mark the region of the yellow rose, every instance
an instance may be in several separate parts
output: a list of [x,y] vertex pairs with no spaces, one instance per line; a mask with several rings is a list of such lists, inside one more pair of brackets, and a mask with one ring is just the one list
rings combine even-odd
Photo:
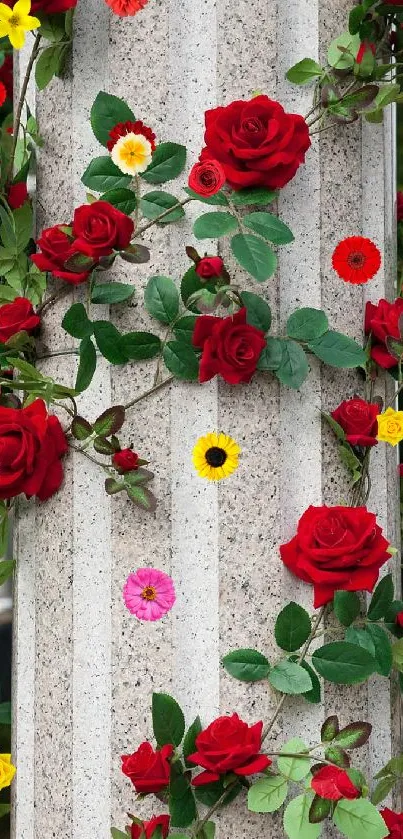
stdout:
[[395,411],[393,408],[389,407],[385,412],[377,416],[378,426],[378,431],[377,440],[389,443],[394,446],[403,440],[403,411]]
[[0,754],[0,789],[10,786],[12,780],[14,776],[16,771],[16,767],[11,763],[11,754]]

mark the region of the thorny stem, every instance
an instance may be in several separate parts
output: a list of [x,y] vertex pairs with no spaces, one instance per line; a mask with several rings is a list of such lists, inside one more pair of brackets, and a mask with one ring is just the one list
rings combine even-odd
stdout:
[[47,307],[51,305],[55,302],[63,297],[69,290],[68,286],[67,288],[63,288],[59,290],[50,296],[41,303],[36,310],[36,312],[39,316]]
[[37,33],[24,77],[15,117],[13,131],[13,142],[11,155],[6,180],[8,182],[12,181],[15,154],[17,145],[22,112],[25,100],[31,74],[34,64],[39,53],[39,47],[41,39],[41,34]]
[[36,356],[36,360],[43,360],[51,358],[60,356],[73,355],[79,355],[79,349],[66,349],[60,351],[50,352],[46,354],[40,356]]
[[124,406],[125,410],[128,410],[141,401],[159,390],[166,385],[170,383],[174,380],[174,376],[169,376],[169,377],[158,383],[154,385],[148,390],[141,394],[137,397],[125,405]]
[[107,464],[100,461],[99,461],[87,452],[84,449],[74,445],[73,443],[69,443],[69,447],[75,451],[81,454],[95,464],[103,468],[104,470],[109,471],[108,468]]
[[142,226],[136,231],[136,235],[139,236],[152,226],[156,224],[170,213],[179,208],[182,207],[194,199],[190,195],[187,198],[180,202],[167,209],[155,218],[151,220]]

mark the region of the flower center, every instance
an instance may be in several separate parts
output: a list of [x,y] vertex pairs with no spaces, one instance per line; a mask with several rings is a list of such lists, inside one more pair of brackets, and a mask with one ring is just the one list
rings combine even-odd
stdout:
[[11,15],[8,22],[11,27],[16,27],[20,26],[20,18],[18,14],[15,13]]
[[154,586],[147,586],[142,590],[141,595],[141,597],[145,600],[150,601],[154,601],[158,595]]
[[249,118],[244,120],[242,124],[242,128],[249,133],[259,133],[262,129],[262,125],[259,119],[255,117],[256,118]]
[[361,268],[365,265],[366,259],[365,255],[361,252],[357,251],[354,251],[349,254],[347,261],[348,265],[352,268],[357,268],[355,269]]
[[387,433],[391,435],[399,434],[400,430],[400,425],[397,421],[393,420],[389,420],[387,424]]
[[227,454],[223,448],[217,447],[212,447],[207,450],[205,457],[208,464],[212,467],[217,468],[223,466],[227,458]]

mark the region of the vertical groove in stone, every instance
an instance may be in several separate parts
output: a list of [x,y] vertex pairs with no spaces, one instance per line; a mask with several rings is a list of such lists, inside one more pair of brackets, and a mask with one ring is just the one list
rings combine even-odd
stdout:
[[[73,794],[72,839],[81,839],[85,834],[107,839],[110,833],[110,728],[111,682],[110,671],[111,637],[110,602],[111,579],[110,500],[104,489],[104,475],[100,469],[80,455],[75,455],[73,509],[74,530],[73,625],[74,660],[73,665]],[[106,5],[98,0],[88,0],[83,4],[78,4],[75,20],[75,36],[73,46],[73,88],[72,111],[73,133],[73,183],[74,207],[85,202],[85,189],[79,180],[93,155],[102,152],[93,135],[89,120],[90,108],[99,90],[106,87],[108,73],[108,35],[109,11]],[[80,399],[80,409],[91,421],[111,404],[110,365],[102,359],[98,359],[97,368],[91,387]],[[97,307],[96,318],[101,319],[108,316],[108,307]]]

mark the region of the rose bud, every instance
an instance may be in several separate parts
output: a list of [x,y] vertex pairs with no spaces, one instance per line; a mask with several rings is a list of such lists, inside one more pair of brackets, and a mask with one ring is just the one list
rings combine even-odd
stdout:
[[114,454],[112,460],[115,467],[118,472],[122,474],[139,469],[139,457],[137,453],[133,452],[130,448],[126,448],[119,451]]

